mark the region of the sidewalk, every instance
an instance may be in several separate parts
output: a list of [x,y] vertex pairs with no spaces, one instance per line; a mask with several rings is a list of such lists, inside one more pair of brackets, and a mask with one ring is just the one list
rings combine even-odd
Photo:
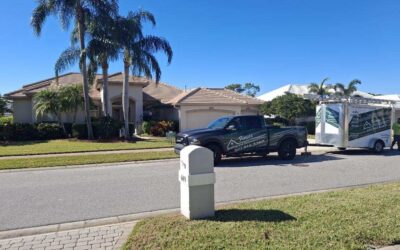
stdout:
[[40,250],[38,249],[47,250],[61,249],[70,250],[83,250],[87,249],[112,250],[120,249],[128,238],[136,222],[128,222],[130,223],[125,223],[94,227],[51,233],[1,240],[0,241],[0,250],[12,250],[16,249],[20,250],[29,249]]
[[118,150],[103,151],[83,152],[62,153],[48,154],[27,155],[19,156],[0,156],[0,160],[7,159],[20,159],[39,158],[54,157],[65,156],[69,156],[90,155],[110,154],[121,153],[131,153],[150,152],[171,151],[174,149],[170,147],[168,148],[144,149],[138,149]]

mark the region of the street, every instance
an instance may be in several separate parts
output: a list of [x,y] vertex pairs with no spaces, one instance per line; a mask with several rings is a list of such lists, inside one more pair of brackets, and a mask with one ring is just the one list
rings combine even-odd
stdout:
[[[134,163],[110,166],[30,170],[5,172],[0,172],[0,231],[91,219],[120,215],[174,208],[179,207],[178,160],[169,160],[161,162]],[[282,162],[274,154],[264,158],[227,159],[219,166],[215,168],[217,178],[216,189],[216,202],[222,202],[319,190],[373,183],[400,180],[400,153],[386,151],[383,155],[377,156],[365,151],[349,151],[343,152],[325,153],[321,152],[308,157],[299,156],[292,162]]]

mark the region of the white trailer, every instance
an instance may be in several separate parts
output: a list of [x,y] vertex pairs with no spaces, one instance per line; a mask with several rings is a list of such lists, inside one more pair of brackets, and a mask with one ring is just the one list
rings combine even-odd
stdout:
[[366,148],[371,149],[377,153],[381,153],[385,147],[391,146],[392,136],[392,125],[400,115],[400,105],[390,101],[360,98],[351,98],[349,99],[332,99],[323,101],[317,106],[316,121],[316,144],[333,146],[343,150],[349,148]]

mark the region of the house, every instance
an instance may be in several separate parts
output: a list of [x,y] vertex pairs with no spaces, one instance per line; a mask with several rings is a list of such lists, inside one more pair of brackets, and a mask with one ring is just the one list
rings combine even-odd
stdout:
[[[156,84],[153,80],[142,77],[130,76],[129,81],[129,122],[139,125],[144,119],[157,120],[170,120],[179,121],[181,130],[203,127],[213,120],[223,115],[242,114],[258,114],[260,105],[264,102],[257,99],[237,93],[231,90],[214,88],[197,88],[189,91],[185,91],[165,83],[160,83]],[[58,82],[54,77],[33,83],[25,85],[20,89],[12,92],[5,95],[6,98],[12,101],[12,106],[14,114],[14,121],[17,123],[33,123],[47,121],[55,121],[56,119],[50,115],[46,115],[43,117],[36,117],[34,110],[34,95],[40,91],[48,88],[57,84],[63,86],[74,84],[82,84],[82,77],[80,73],[70,73],[59,76]],[[109,112],[114,119],[123,120],[122,105],[122,84],[124,76],[121,72],[109,76]],[[92,103],[90,112],[92,117],[97,117],[101,116],[103,83],[101,75],[97,75],[89,93]],[[85,116],[83,110],[79,110],[76,115],[75,123],[85,123]],[[75,116],[71,113],[66,113],[62,115],[62,122],[73,122]]]
[[[293,94],[299,95],[307,99],[313,100],[317,100],[318,99],[318,95],[310,93],[309,92],[308,85],[303,85],[289,84],[284,86],[277,89],[271,91],[259,96],[258,99],[265,101],[271,101],[276,98],[280,96],[282,96],[288,93]],[[373,98],[373,95],[361,91],[357,91],[352,94],[355,96],[357,96],[365,98]],[[334,90],[331,91],[334,92]]]

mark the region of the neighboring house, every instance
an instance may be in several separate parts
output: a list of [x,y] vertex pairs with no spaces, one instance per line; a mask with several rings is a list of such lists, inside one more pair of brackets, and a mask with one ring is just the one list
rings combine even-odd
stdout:
[[[288,93],[293,94],[299,95],[307,99],[313,100],[317,100],[319,97],[315,94],[309,93],[308,85],[301,85],[289,84],[284,86],[266,93],[257,97],[259,99],[265,101],[271,101],[276,98],[280,96],[282,96]],[[365,98],[371,98],[374,96],[372,95],[361,91],[357,91],[355,92],[354,92],[353,96],[357,96]],[[331,91],[334,92],[334,90]]]
[[255,98],[246,95],[240,94],[234,91],[222,88],[196,88],[188,92],[184,92],[168,103],[178,108],[179,108],[180,120],[180,130],[183,131],[190,129],[205,127],[207,125],[212,121],[222,116],[231,115],[259,114],[259,109],[263,102]]
[[[203,127],[213,120],[224,115],[253,114],[258,114],[260,106],[263,102],[255,98],[243,95],[227,89],[201,88],[197,88],[186,92],[175,87],[164,83],[157,84],[152,80],[142,77],[138,77],[130,76],[129,83],[129,97],[130,101],[129,112],[129,121],[132,123],[141,123],[143,119],[158,120],[172,120],[179,121],[181,130]],[[34,110],[34,95],[40,91],[57,84],[54,77],[41,81],[26,85],[18,90],[5,95],[6,98],[12,100],[12,106],[14,114],[14,121],[18,123],[32,123],[46,121],[55,121],[55,117],[47,115],[44,117],[36,117]],[[122,91],[123,73],[117,73],[109,76],[109,98],[110,108],[109,112],[114,119],[123,120],[122,105]],[[101,116],[102,92],[103,91],[101,75],[97,75],[94,83],[90,90],[90,96],[93,104],[91,108],[91,116],[96,117]],[[59,76],[58,83],[61,86],[82,83],[82,78],[80,73],[70,73]],[[76,122],[83,123],[85,118],[83,110],[79,110]],[[63,122],[72,122],[73,114],[67,113],[62,116]]]

